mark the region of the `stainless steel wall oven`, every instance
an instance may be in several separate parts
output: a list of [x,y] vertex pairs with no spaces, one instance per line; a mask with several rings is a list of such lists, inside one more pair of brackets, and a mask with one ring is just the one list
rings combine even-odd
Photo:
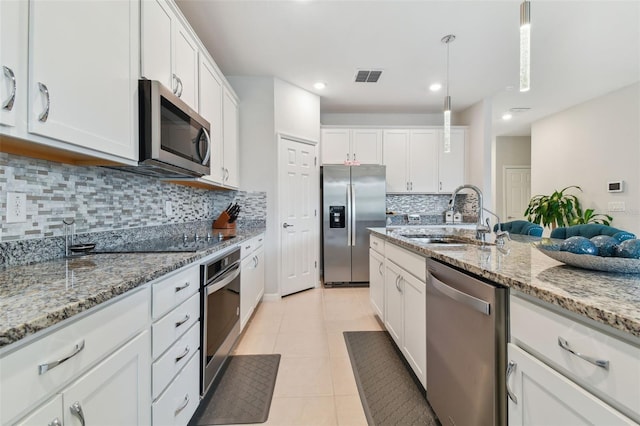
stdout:
[[240,247],[232,251],[217,257],[201,266],[201,385],[201,396],[204,396],[211,386],[240,334]]

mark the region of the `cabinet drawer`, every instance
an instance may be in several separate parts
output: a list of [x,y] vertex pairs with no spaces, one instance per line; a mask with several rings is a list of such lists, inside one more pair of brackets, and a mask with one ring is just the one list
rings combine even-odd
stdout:
[[153,319],[157,319],[161,317],[176,306],[180,304],[199,290],[200,280],[200,274],[199,265],[191,266],[153,284],[153,299],[152,303],[153,313]]
[[385,254],[386,258],[392,261],[422,281],[426,282],[426,258],[422,256],[399,247],[393,244],[386,244],[385,249]]
[[168,348],[199,319],[200,305],[200,293],[198,292],[181,305],[176,308],[163,318],[152,325],[152,356],[154,360],[158,357]]
[[182,337],[162,356],[152,365],[152,398],[155,400],[158,396],[174,377],[185,365],[190,359],[193,354],[198,351],[200,340],[200,323],[196,322],[183,337]]
[[370,236],[370,248],[383,255],[385,254],[385,240],[372,234]]
[[241,250],[241,259],[243,259],[263,244],[264,234],[259,235],[241,243],[240,242]]
[[[4,391],[0,400],[0,424],[7,424],[9,420],[22,413],[28,408],[59,389],[63,385],[115,350],[120,345],[128,340],[148,324],[150,308],[150,299],[149,288],[145,287],[105,307],[98,307],[96,311],[77,320],[7,355],[0,360],[0,382]],[[70,357],[56,366],[51,363]],[[46,371],[41,372],[47,364],[51,367]],[[77,351],[73,357],[68,356]]]
[[162,425],[183,426],[187,425],[197,408],[199,403],[199,351],[197,351],[184,368],[155,403],[152,404],[152,417],[153,425],[157,426]]
[[[511,297],[511,340],[520,346],[527,348],[562,373],[598,396],[636,419],[640,419],[640,354],[640,349],[600,331],[517,297]],[[573,351],[595,359],[609,361],[608,369],[597,366],[562,348],[559,344],[559,338],[564,339]]]

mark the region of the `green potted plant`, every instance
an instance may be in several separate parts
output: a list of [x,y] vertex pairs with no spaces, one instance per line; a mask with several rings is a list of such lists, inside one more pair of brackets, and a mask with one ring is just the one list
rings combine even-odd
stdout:
[[610,215],[594,213],[594,209],[587,209],[583,211],[578,196],[564,192],[572,189],[576,189],[582,191],[579,186],[572,185],[564,188],[560,191],[556,190],[550,195],[537,195],[532,197],[524,214],[530,222],[542,225],[554,229],[559,226],[569,226],[578,224],[595,223],[609,225],[613,219]]

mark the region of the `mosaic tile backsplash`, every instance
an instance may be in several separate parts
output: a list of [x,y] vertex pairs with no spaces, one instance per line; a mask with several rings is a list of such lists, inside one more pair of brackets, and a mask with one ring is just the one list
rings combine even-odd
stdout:
[[[387,211],[393,212],[397,214],[418,214],[441,215],[444,221],[444,213],[449,207],[450,194],[388,194],[386,198]],[[477,196],[474,193],[470,194],[457,194],[455,210],[459,212],[464,216],[475,216],[477,211],[478,203]]]
[[[60,245],[59,237],[64,237],[63,218],[75,219],[77,234],[119,230],[145,229],[165,225],[175,225],[201,221],[212,221],[232,202],[238,202],[242,207],[238,221],[266,221],[266,196],[265,192],[213,191],[166,183],[154,178],[106,168],[76,166],[0,153],[0,197],[2,209],[2,225],[0,241],[4,246],[7,242],[23,243],[27,240],[40,240],[40,245],[49,247],[57,253]],[[7,192],[26,193],[27,223],[6,223]],[[165,201],[172,201],[172,215],[166,216],[165,210]]]

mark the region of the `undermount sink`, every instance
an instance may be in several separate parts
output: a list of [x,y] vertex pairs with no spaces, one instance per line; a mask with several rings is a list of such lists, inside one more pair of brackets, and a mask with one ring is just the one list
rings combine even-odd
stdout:
[[474,244],[474,242],[463,238],[451,236],[437,236],[425,234],[400,234],[400,236],[413,240],[417,242],[428,244],[436,244],[459,245]]

